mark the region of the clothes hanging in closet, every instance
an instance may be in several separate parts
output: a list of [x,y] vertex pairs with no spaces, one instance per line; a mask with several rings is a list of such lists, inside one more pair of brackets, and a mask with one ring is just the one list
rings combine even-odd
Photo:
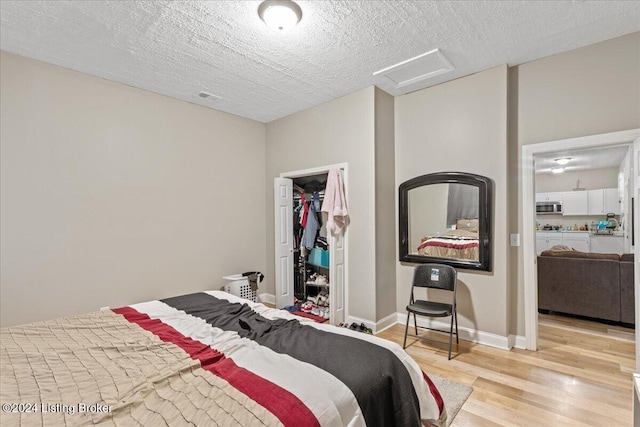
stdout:
[[342,176],[342,171],[339,169],[333,169],[328,172],[327,186],[325,190],[325,194],[324,201],[322,205],[322,212],[327,212],[328,215],[327,228],[333,235],[337,235],[341,233],[344,227],[348,224],[349,220]]
[[315,246],[315,242],[316,238],[320,225],[318,221],[316,212],[315,207],[312,202],[308,208],[307,220],[302,239],[301,246],[311,249]]

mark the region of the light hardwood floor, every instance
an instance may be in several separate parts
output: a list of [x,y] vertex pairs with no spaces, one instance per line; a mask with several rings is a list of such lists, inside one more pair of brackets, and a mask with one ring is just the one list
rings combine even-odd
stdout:
[[[419,363],[423,370],[473,387],[473,392],[456,417],[452,426],[632,426],[632,375],[635,365],[634,330],[576,319],[550,315],[539,315],[539,352],[515,349],[505,351],[461,340],[457,352],[455,342],[451,361],[447,360],[448,345],[409,338],[406,351]],[[377,335],[402,345],[404,325],[395,325]]]

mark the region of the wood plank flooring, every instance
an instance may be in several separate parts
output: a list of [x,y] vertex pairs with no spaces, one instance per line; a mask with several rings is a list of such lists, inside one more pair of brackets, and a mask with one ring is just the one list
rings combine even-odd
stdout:
[[[634,330],[626,328],[553,315],[539,315],[539,352],[515,349],[505,351],[460,340],[459,349],[454,345],[451,361],[447,360],[448,345],[409,338],[407,352],[419,363],[423,370],[473,387],[473,392],[456,417],[452,426],[632,426],[632,375],[635,365]],[[396,325],[377,335],[402,345],[404,326]]]

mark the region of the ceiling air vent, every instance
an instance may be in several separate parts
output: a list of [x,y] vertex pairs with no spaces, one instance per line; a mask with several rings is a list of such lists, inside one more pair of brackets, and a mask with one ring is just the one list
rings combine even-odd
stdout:
[[205,92],[200,92],[198,95],[198,97],[209,100],[210,101],[216,101],[222,99],[222,97]]
[[401,88],[453,70],[455,69],[439,49],[435,49],[428,52],[373,73],[374,76],[380,76],[384,77],[393,83],[396,88]]

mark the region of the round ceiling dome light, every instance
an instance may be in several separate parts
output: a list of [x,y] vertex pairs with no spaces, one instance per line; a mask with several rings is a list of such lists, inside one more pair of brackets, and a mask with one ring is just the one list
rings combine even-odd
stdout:
[[564,168],[552,168],[551,171],[552,173],[556,174],[564,172]]
[[555,159],[555,162],[559,164],[560,165],[565,165],[569,163],[572,159],[568,157],[564,157],[566,158],[561,158]]
[[302,14],[302,10],[294,1],[288,0],[266,0],[261,3],[258,9],[258,13],[261,18],[269,28],[279,31],[284,31],[293,27],[301,20]]

